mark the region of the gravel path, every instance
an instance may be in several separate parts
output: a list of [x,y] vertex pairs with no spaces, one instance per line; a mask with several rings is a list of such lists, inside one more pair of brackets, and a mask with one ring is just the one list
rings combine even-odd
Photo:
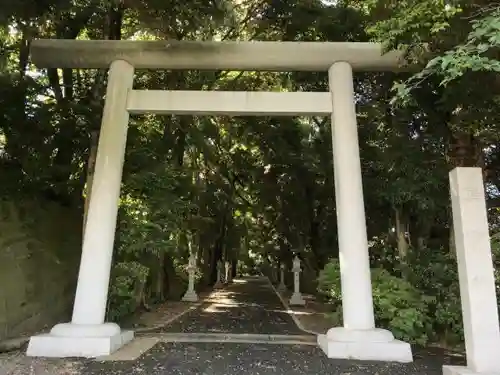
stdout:
[[[134,361],[101,362],[92,360],[27,358],[20,352],[0,356],[0,375],[7,375],[211,375],[266,375],[270,374],[297,375],[442,375],[442,364],[464,365],[464,357],[453,355],[440,349],[430,349],[414,353],[415,363],[407,364],[351,361],[327,359],[319,349],[312,346],[218,343],[158,343],[149,351]],[[9,362],[3,362],[9,358]]]
[[296,325],[283,306],[266,278],[251,278],[240,280],[235,280],[235,283],[222,290],[218,299],[204,304],[165,327],[150,331],[153,332],[214,333],[245,333],[268,334],[305,334]]
[[[22,351],[0,354],[0,375],[234,375],[265,375],[269,374],[298,375],[442,375],[442,364],[465,365],[463,356],[450,354],[440,349],[428,349],[414,352],[414,362],[409,364],[378,362],[365,362],[328,359],[320,349],[311,345],[222,342],[159,342],[154,346],[140,357],[125,361],[104,361],[73,359],[50,359],[25,357]],[[266,279],[247,279],[246,282],[238,282],[221,291],[219,295],[196,310],[188,313],[162,330],[164,332],[181,333],[229,333],[292,334],[305,335],[284,310],[283,306]]]
[[[327,359],[318,348],[309,346],[248,344],[206,343],[159,343],[147,353],[134,363],[128,362],[87,362],[81,369],[81,375],[133,375],[137,374],[152,375],[263,375],[271,374],[296,375],[429,375],[442,375],[443,357],[439,354],[426,352],[416,358],[415,362],[410,364],[367,362],[361,362]],[[456,362],[450,357],[446,357],[445,362]]]

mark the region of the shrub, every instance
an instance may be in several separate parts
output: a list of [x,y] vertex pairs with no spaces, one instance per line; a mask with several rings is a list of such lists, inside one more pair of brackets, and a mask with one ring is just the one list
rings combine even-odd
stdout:
[[[386,270],[376,267],[372,272],[372,281],[374,309],[377,326],[391,330],[396,338],[423,345],[428,341],[428,333],[432,328],[432,323],[428,313],[429,303],[433,301],[432,297],[426,296],[419,290],[403,279],[392,275]],[[332,306],[333,312],[337,317],[341,315],[340,269],[338,260],[332,260],[322,270],[318,278],[318,292],[328,298]]]
[[134,312],[138,305],[137,294],[137,290],[140,285],[145,283],[148,272],[148,268],[138,262],[120,262],[113,266],[112,282],[110,284],[107,319],[111,321],[118,322]]
[[432,317],[432,340],[441,342],[452,346],[463,341],[463,328],[457,267],[456,260],[448,250],[437,248],[422,248],[417,251],[412,251],[408,261],[409,265],[408,270],[408,278],[409,282],[425,294],[435,297],[429,304],[429,316]]

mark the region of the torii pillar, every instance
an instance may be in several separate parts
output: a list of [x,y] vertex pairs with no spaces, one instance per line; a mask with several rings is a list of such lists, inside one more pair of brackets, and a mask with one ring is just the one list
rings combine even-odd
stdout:
[[110,354],[134,338],[133,331],[122,331],[116,323],[105,323],[105,318],[120,191],[129,116],[126,105],[128,93],[133,84],[134,68],[127,61],[117,60],[112,63],[110,67],[97,156],[91,196],[84,235],[81,260],[71,323],[56,324],[49,333],[31,337],[27,351],[27,356],[60,357],[97,357]]
[[409,344],[395,339],[390,331],[375,327],[366,224],[362,182],[361,167],[356,116],[352,66],[347,62],[339,61],[329,68],[329,82],[332,104],[332,132],[336,205],[341,279],[343,319],[344,326],[329,329],[326,335],[318,335],[318,344],[329,358],[409,362],[413,361],[411,348]]

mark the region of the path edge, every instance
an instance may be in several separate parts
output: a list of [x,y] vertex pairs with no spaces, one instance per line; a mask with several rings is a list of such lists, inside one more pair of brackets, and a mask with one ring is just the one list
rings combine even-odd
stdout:
[[265,276],[266,279],[269,284],[276,295],[277,295],[285,309],[287,314],[291,317],[294,322],[299,329],[306,333],[314,335],[314,336],[318,336],[318,333],[316,332],[311,331],[305,328],[303,324],[300,321],[295,314],[295,313],[288,303],[279,292],[272,283],[269,277]]
[[194,310],[195,310],[205,303],[206,300],[211,293],[204,298],[193,304],[183,311],[175,315],[161,324],[149,327],[142,327],[134,329],[131,329],[136,333],[149,333],[149,330],[150,331],[166,327],[186,314]]

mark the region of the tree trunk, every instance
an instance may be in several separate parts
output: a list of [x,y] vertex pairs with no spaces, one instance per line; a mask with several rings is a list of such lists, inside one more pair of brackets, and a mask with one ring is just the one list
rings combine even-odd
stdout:
[[158,301],[163,301],[165,297],[164,289],[166,276],[164,268],[162,266],[164,263],[165,253],[161,250],[158,255],[154,259],[154,263],[151,268],[154,272],[153,273],[153,281],[151,290],[153,298]]
[[400,263],[402,276],[405,278],[407,277],[407,259],[409,248],[409,244],[407,240],[406,234],[407,230],[407,224],[406,224],[400,209],[394,207],[395,217],[395,224],[398,254]]

